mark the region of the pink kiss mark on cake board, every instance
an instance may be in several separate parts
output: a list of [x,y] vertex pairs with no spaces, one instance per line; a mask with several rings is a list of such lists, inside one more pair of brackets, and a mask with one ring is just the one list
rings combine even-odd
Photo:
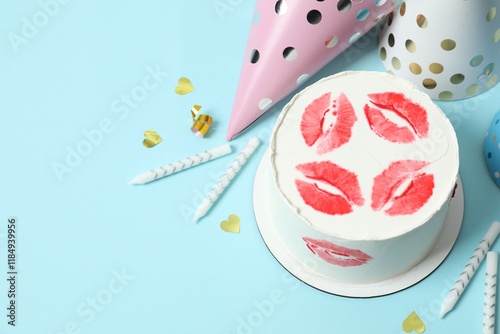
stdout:
[[[296,168],[300,171],[310,180],[320,182],[308,182],[295,179],[296,187],[305,203],[314,209],[323,213],[333,215],[340,215],[349,213],[353,211],[353,206],[356,205],[360,206],[364,204],[364,200],[356,174],[341,167],[329,161],[315,162],[297,165]],[[340,194],[334,194],[319,187],[318,184],[323,183],[334,187],[339,190]]]
[[[375,108],[366,104],[364,108],[365,115],[372,130],[380,137],[395,143],[410,143],[416,141],[416,136],[423,138],[428,137],[429,125],[427,118],[427,111],[420,105],[400,93],[390,92],[369,94],[370,102],[378,108]],[[400,126],[390,120],[384,115],[380,109],[391,112],[398,116],[406,125]]]
[[[419,171],[430,163],[430,162],[414,160],[402,160],[391,163],[382,173],[375,177],[372,192],[372,202],[371,206],[376,212],[381,210],[390,203],[390,207],[384,211],[391,216],[413,214],[426,204],[432,195],[434,187],[434,175],[423,173]],[[397,190],[406,182],[410,182],[400,195],[396,195]]]
[[308,237],[301,238],[305,241],[306,245],[312,253],[318,256],[325,261],[331,264],[343,267],[350,267],[363,265],[370,261],[372,257],[362,251],[348,248],[337,245],[325,240],[319,240]]
[[[317,143],[317,150],[318,154],[325,154],[345,144],[350,140],[352,133],[352,128],[357,119],[354,109],[352,105],[345,94],[341,92],[336,100],[331,101],[331,93],[326,93],[313,101],[305,108],[300,125],[300,130],[305,141],[308,146],[312,146]],[[334,118],[334,120],[326,124],[327,118]]]

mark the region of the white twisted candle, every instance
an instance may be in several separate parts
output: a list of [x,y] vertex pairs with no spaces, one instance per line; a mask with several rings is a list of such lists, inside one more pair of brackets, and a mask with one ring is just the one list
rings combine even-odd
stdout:
[[491,251],[487,253],[486,267],[485,284],[484,302],[483,325],[483,334],[494,334],[495,330],[495,317],[496,295],[497,272],[498,264],[498,253]]
[[443,302],[441,309],[440,317],[442,317],[453,308],[481,262],[500,232],[500,222],[495,221],[491,225],[481,242],[474,252],[467,264]]
[[226,144],[210,150],[205,151],[178,161],[169,164],[149,171],[144,173],[140,174],[130,181],[129,184],[142,184],[150,182],[195,166],[200,164],[217,158],[231,153],[232,150],[229,144]]
[[205,215],[209,210],[221,194],[226,188],[248,159],[253,153],[260,143],[260,141],[256,137],[252,137],[231,165],[226,172],[220,179],[198,207],[195,213],[194,217],[193,222],[195,222]]

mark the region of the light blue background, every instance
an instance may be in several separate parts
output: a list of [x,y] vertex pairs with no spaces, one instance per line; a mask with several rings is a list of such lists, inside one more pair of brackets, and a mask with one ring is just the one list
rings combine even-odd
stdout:
[[[465,191],[465,217],[459,238],[448,258],[432,275],[413,287],[390,296],[368,299],[353,299],[322,293],[293,278],[273,257],[261,239],[253,213],[252,194],[255,171],[269,141],[270,132],[280,109],[290,97],[279,103],[242,135],[231,142],[234,154],[144,186],[126,185],[136,174],[225,143],[225,134],[234,97],[255,2],[250,0],[138,1],[73,0],[50,9],[52,15],[44,22],[41,4],[52,1],[1,1],[0,22],[0,104],[1,172],[0,181],[0,268],[6,268],[6,235],[7,217],[18,217],[18,315],[16,328],[7,325],[7,288],[5,279],[0,279],[0,332],[13,333],[283,333],[402,333],[402,321],[414,310],[426,324],[428,333],[479,333],[481,328],[485,265],[481,265],[453,311],[443,319],[437,319],[441,302],[493,220],[500,219],[500,190],[490,179],[483,159],[482,142],[494,113],[500,108],[500,86],[466,101],[439,103],[457,131],[460,148],[460,171]],[[251,136],[257,136],[263,143],[206,217],[197,224],[189,223],[195,208]],[[344,70],[385,70],[378,59],[375,40],[364,38],[307,82]],[[84,149],[85,133],[98,128],[104,121],[107,132],[88,149],[88,154],[58,179],[53,163],[65,164],[69,150]],[[203,105],[202,111],[215,117],[215,124],[205,140],[193,136],[189,130],[191,119],[189,111],[193,104]],[[139,88],[150,70],[159,70],[158,85],[126,115],[121,98]],[[12,33],[21,35],[25,20],[44,23],[32,37],[16,47],[11,43]],[[241,234],[224,233],[218,224],[234,212],[241,218]],[[165,141],[150,150],[142,147],[143,131],[155,129]],[[182,96],[173,93],[179,77],[190,77],[196,92]],[[216,6],[226,3],[226,11],[217,11]]]

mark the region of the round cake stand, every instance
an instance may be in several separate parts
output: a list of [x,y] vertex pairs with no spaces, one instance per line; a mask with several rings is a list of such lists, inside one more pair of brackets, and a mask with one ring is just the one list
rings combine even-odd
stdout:
[[257,171],[254,183],[253,203],[255,216],[260,233],[266,245],[272,254],[284,268],[300,280],[313,287],[328,293],[349,297],[373,297],[387,295],[407,288],[419,282],[433,272],[444,260],[451,250],[458,236],[462,223],[464,204],[463,188],[459,177],[454,196],[451,201],[444,224],[444,228],[436,244],[428,255],[418,264],[404,274],[392,279],[380,282],[367,284],[350,284],[331,280],[318,274],[291,256],[281,242],[273,223],[274,219],[270,207],[269,189],[270,169],[269,149],[267,149],[262,158]]

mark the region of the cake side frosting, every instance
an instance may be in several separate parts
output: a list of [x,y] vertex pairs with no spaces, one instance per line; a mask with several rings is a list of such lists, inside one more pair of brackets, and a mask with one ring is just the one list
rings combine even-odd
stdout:
[[[282,245],[286,248],[290,256],[294,258],[308,270],[333,281],[344,282],[351,284],[362,284],[373,283],[391,279],[403,274],[418,263],[430,252],[437,240],[443,225],[443,220],[447,211],[447,206],[443,206],[427,223],[409,232],[394,238],[382,240],[368,240],[364,241],[348,240],[324,234],[298,218],[288,205],[280,197],[277,188],[270,187],[270,206],[273,210],[273,220]],[[273,183],[272,176],[268,182]]]

